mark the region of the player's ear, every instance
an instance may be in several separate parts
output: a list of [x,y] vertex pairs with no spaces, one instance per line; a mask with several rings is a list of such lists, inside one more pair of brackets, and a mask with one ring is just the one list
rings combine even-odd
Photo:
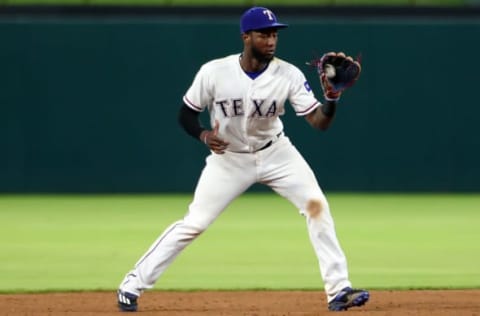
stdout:
[[245,42],[249,36],[248,33],[242,33],[241,36],[242,40]]

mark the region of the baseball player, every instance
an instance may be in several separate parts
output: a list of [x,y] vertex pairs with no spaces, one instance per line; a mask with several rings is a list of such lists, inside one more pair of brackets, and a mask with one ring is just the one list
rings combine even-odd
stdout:
[[[117,292],[118,307],[124,311],[137,311],[137,298],[147,289],[151,288],[180,252],[211,225],[214,221],[231,202],[255,183],[263,183],[293,203],[305,218],[311,242],[317,256],[330,310],[338,311],[362,305],[368,301],[370,292],[352,288],[348,275],[346,258],[338,242],[328,203],[310,167],[285,134],[280,116],[284,114],[286,100],[290,103],[297,116],[304,117],[308,123],[316,129],[325,130],[330,126],[335,114],[337,102],[346,84],[340,89],[336,89],[330,73],[327,78],[319,62],[319,72],[325,99],[323,104],[316,99],[304,75],[296,66],[274,56],[279,30],[289,26],[277,21],[275,14],[267,8],[253,6],[242,15],[240,23],[241,36],[244,45],[243,52],[208,62],[201,67],[183,98],[183,105],[179,114],[179,122],[186,132],[206,145],[211,151],[197,184],[193,199],[184,218],[174,223],[163,232],[122,281]],[[326,55],[333,64],[350,64],[359,68],[359,63],[341,53],[330,53]],[[212,130],[205,129],[200,123],[199,113],[208,109]]]

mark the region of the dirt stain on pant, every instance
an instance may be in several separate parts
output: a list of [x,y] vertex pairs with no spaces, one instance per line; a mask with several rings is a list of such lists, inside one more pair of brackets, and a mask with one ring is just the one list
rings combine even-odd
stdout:
[[321,201],[319,200],[309,200],[306,208],[308,215],[312,218],[318,218],[322,212],[323,208],[323,205]]

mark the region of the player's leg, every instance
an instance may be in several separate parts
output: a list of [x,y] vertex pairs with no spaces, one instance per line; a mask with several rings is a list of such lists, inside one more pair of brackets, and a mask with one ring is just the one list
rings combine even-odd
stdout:
[[268,185],[278,193],[286,198],[294,204],[306,218],[307,225],[310,239],[318,259],[321,273],[329,302],[344,288],[352,286],[349,280],[346,258],[338,241],[328,202],[317,182],[314,173],[301,155],[285,136],[283,137],[269,149],[262,158],[262,182]]
[[216,219],[232,200],[242,193],[254,183],[256,176],[253,157],[247,154],[236,154],[228,152],[222,155],[213,154],[208,157],[206,165],[201,175],[195,191],[193,200],[189,206],[188,214],[181,220],[176,222],[166,229],[160,237],[154,242],[150,248],[140,259],[133,270],[128,273],[120,285],[120,290],[138,296],[146,289],[151,288],[157,280],[181,251],[206,229]]

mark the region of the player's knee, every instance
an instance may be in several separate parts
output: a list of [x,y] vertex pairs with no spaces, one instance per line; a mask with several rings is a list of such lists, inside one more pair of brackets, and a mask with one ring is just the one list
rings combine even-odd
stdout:
[[312,199],[307,202],[306,210],[309,216],[313,218],[315,218],[319,217],[323,209],[323,205],[321,201],[321,200],[316,199]]
[[314,219],[319,218],[325,213],[329,213],[329,207],[328,203],[326,199],[320,198],[311,198],[306,201],[306,205],[305,206],[301,211],[302,214],[310,218]]

